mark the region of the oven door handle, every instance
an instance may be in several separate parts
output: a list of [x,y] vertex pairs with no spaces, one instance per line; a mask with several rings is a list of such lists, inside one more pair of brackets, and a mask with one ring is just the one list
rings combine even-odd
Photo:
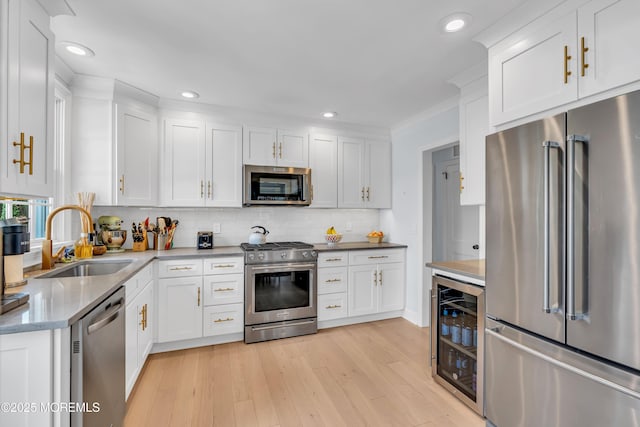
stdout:
[[280,324],[261,326],[251,326],[251,330],[254,331],[259,331],[266,330],[275,329],[283,327],[296,326],[304,325],[314,323],[316,319],[308,319],[310,320],[306,320],[298,322],[284,324]]
[[317,264],[313,263],[306,263],[302,264],[298,263],[288,263],[284,264],[280,263],[276,264],[260,266],[253,265],[249,267],[253,271],[272,271],[276,272],[291,271],[295,271],[313,269],[317,268]]

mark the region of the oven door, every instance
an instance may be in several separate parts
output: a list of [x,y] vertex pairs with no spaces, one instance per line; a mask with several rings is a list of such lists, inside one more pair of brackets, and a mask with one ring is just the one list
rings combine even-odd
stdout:
[[317,265],[313,263],[284,263],[282,264],[260,265],[246,265],[245,270],[245,325],[252,325],[295,319],[317,317],[317,296],[316,283]]

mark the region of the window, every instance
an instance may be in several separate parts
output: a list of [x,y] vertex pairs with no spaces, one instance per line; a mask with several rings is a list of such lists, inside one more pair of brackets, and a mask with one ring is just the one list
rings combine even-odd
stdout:
[[45,236],[46,219],[51,209],[52,199],[29,199],[7,198],[2,198],[0,201],[0,219],[18,218],[27,221],[29,228],[30,236],[32,243],[43,240]]

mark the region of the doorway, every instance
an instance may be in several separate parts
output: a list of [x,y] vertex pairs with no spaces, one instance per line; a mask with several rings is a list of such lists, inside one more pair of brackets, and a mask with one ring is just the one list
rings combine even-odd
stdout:
[[432,261],[448,261],[478,258],[477,248],[479,236],[479,214],[477,206],[460,206],[460,188],[459,145],[454,145],[432,152],[433,174],[433,224]]

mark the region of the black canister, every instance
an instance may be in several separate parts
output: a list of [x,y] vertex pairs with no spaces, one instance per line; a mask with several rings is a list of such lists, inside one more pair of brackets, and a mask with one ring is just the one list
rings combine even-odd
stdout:
[[19,255],[30,251],[30,234],[28,231],[28,226],[25,224],[9,224],[2,226],[3,238],[3,255],[7,256],[12,255]]

